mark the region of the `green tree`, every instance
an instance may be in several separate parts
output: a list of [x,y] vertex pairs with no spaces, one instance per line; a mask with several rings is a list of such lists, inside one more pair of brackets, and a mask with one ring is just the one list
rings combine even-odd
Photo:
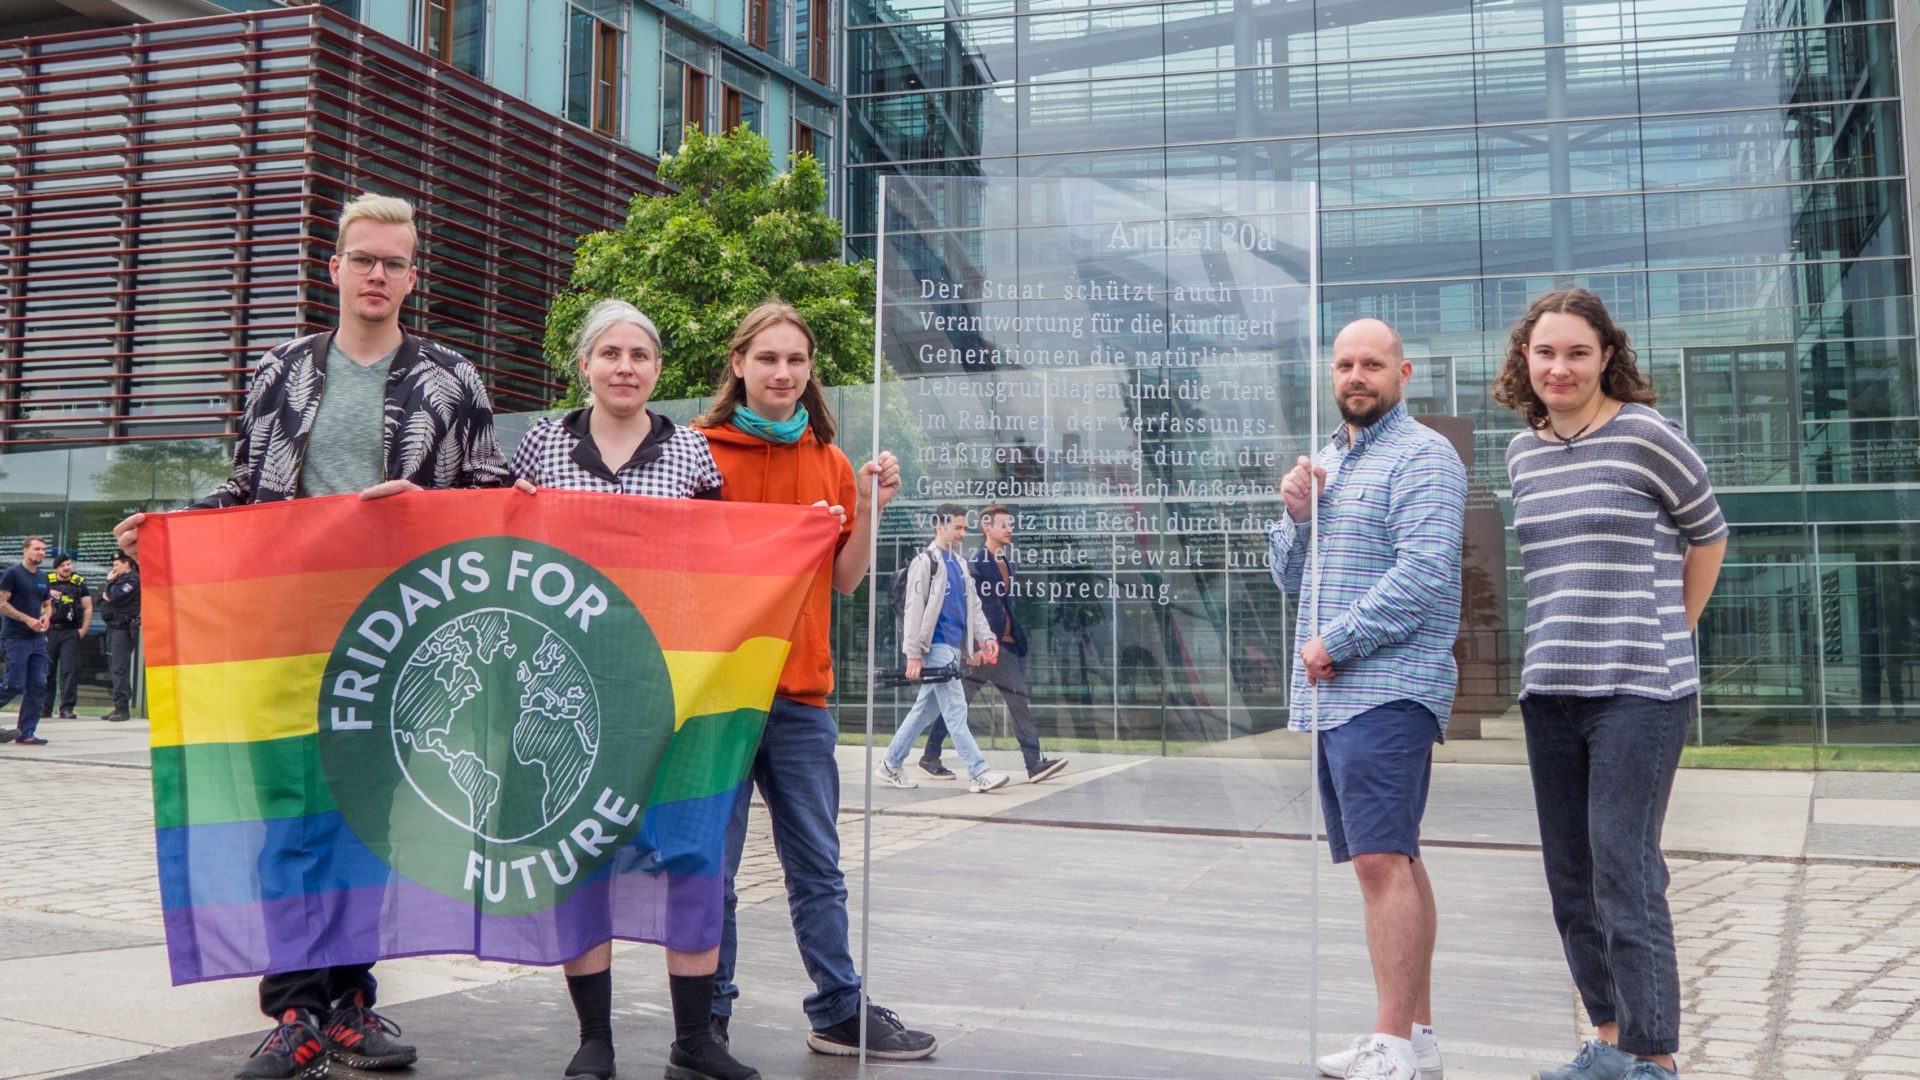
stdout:
[[92,475],[92,481],[100,495],[108,499],[134,502],[158,500],[196,500],[229,475],[232,467],[232,449],[222,440],[194,440],[189,441],[144,443],[119,449],[106,467]]
[[812,155],[794,155],[789,172],[776,174],[768,141],[744,126],[717,137],[690,130],[681,151],[662,160],[659,177],[677,191],[662,198],[636,195],[621,229],[588,235],[579,243],[568,288],[553,303],[547,319],[545,349],[550,363],[569,388],[559,405],[577,404],[583,390],[571,355],[573,338],[593,303],[611,296],[632,302],[654,321],[663,338],[664,367],[653,397],[663,399],[703,396],[713,390],[726,362],[732,333],[744,315],[764,300],[777,297],[799,309],[816,336],[815,377],[825,386],[870,380],[872,363],[874,274],[872,262],[840,262],[841,227],[822,207],[826,205],[824,175]]

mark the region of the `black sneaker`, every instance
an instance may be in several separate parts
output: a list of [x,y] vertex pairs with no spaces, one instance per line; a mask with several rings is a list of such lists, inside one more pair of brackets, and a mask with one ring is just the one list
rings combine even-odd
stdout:
[[[937,1041],[933,1034],[906,1029],[894,1012],[870,1003],[867,1007],[867,1053],[869,1057],[882,1060],[915,1060],[930,1056],[937,1048]],[[809,1048],[818,1053],[840,1056],[859,1056],[859,1014],[830,1028],[813,1029],[806,1038]]]
[[334,1058],[355,1069],[378,1071],[402,1068],[414,1063],[417,1058],[417,1048],[399,1042],[390,1036],[401,1035],[401,1027],[367,1008],[362,991],[356,991],[335,1003],[331,1019],[324,1031],[325,1045]]
[[1029,771],[1029,783],[1039,783],[1056,775],[1064,769],[1068,763],[1066,759],[1043,759],[1039,763],[1037,767]]
[[593,1038],[583,1041],[568,1065],[564,1074],[567,1080],[610,1080],[615,1075],[613,1043],[608,1039]]
[[19,731],[15,728],[0,728],[0,744],[9,743],[15,741],[19,736]]
[[666,1080],[761,1080],[761,1074],[731,1057],[727,1049],[714,1040],[702,1044],[689,1053],[676,1042],[670,1047],[669,1058],[664,1075]]
[[282,1014],[279,1025],[265,1037],[246,1063],[234,1076],[239,1080],[324,1080],[329,1071],[329,1058],[313,1016],[304,1010],[290,1009]]
[[923,760],[918,764],[919,771],[930,778],[940,780],[951,780],[956,779],[956,774],[944,766],[940,760],[935,759],[931,761]]
[[124,722],[129,720],[129,713],[117,711],[111,712],[104,717],[104,720],[110,722]]
[[77,715],[74,711],[68,710],[63,710],[58,713],[56,719],[78,719]]

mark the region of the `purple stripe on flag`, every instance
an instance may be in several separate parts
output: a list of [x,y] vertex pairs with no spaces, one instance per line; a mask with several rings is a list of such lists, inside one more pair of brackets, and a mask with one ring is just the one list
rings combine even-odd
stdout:
[[694,953],[720,944],[724,878],[641,873],[614,875],[586,882],[552,910],[526,915],[483,915],[470,900],[454,899],[402,878],[383,886],[284,897],[265,902],[199,906],[164,911],[172,979],[175,984],[360,963],[421,954],[469,954],[485,960],[546,965],[562,963],[611,938],[655,943]]

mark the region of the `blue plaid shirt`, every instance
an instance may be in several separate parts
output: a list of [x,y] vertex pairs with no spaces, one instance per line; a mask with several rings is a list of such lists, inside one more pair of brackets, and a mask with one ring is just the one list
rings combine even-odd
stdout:
[[[1344,425],[1316,460],[1329,474],[1318,509],[1319,526],[1324,532],[1318,632],[1310,625],[1308,597],[1300,597],[1295,646],[1321,636],[1335,667],[1335,677],[1319,689],[1319,727],[1325,731],[1384,703],[1408,698],[1431,709],[1444,733],[1458,681],[1453,653],[1462,602],[1461,569],[1467,479],[1462,461],[1444,437],[1410,418],[1403,402],[1351,439]],[[1276,584],[1289,593],[1301,593],[1311,545],[1311,527],[1284,514],[1268,528],[1271,573]],[[1291,729],[1309,730],[1309,689],[1296,651],[1291,680]]]

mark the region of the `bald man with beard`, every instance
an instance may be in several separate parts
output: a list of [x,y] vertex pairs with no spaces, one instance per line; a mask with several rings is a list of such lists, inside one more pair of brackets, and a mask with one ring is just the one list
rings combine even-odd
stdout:
[[[1458,679],[1452,649],[1458,631],[1467,479],[1462,461],[1444,437],[1410,418],[1402,397],[1412,372],[1398,332],[1380,320],[1363,319],[1345,326],[1333,344],[1332,385],[1343,424],[1312,461],[1303,456],[1280,484],[1286,513],[1268,528],[1274,582],[1287,592],[1317,591],[1317,604],[1302,598],[1295,640],[1301,643],[1291,682],[1291,728],[1320,731],[1319,784],[1334,863],[1352,862],[1361,890],[1378,1007],[1374,1031],[1317,1063],[1324,1074],[1361,1080],[1442,1080],[1441,1058],[1432,1025],[1430,973],[1436,933],[1436,904],[1418,845],[1435,743],[1443,739]],[[1315,529],[1321,533],[1318,582],[1306,578]]]

